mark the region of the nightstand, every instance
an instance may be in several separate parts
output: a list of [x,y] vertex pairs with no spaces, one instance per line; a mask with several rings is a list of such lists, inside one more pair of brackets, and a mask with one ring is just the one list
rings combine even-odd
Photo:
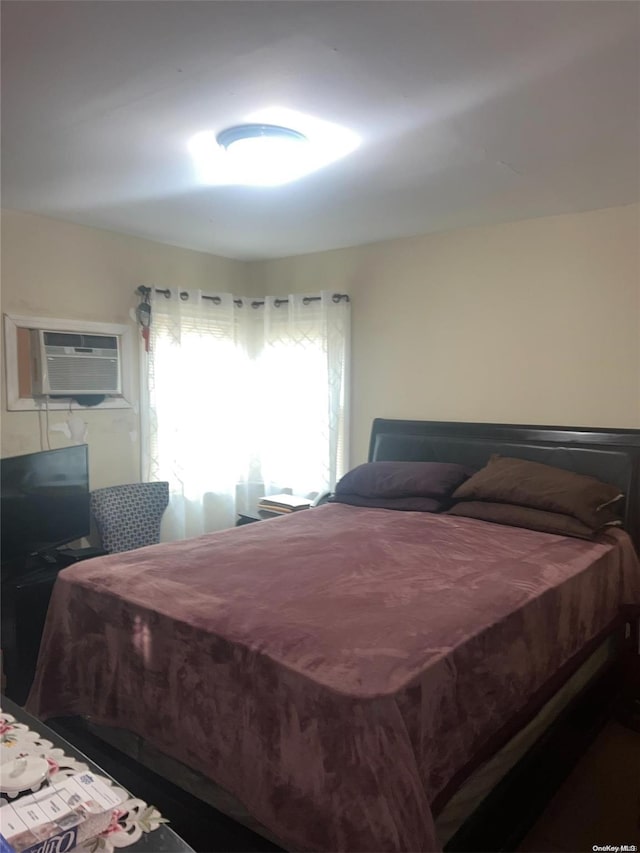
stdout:
[[236,527],[241,526],[255,522],[263,520],[259,517],[250,515],[243,514],[239,514],[235,524]]

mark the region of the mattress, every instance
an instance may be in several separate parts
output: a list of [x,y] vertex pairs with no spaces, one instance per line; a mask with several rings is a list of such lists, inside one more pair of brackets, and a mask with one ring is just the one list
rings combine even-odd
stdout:
[[[437,815],[435,825],[439,847],[444,847],[496,786],[536,743],[583,690],[618,658],[620,638],[616,635],[611,635],[598,645],[596,649],[523,728],[489,759],[470,775]],[[277,838],[265,827],[257,822],[238,799],[201,774],[159,751],[150,743],[127,730],[98,725],[88,718],[84,721],[88,731],[174,784],[277,845],[284,846],[282,840]]]
[[128,728],[163,752],[215,781],[243,803],[260,823],[292,849],[337,850],[433,850],[439,848],[434,819],[464,780],[529,720],[572,669],[578,656],[616,622],[620,603],[640,601],[639,566],[629,538],[619,530],[591,542],[448,516],[350,507],[337,504],[243,528],[95,560],[64,570],[55,586],[29,709],[38,715],[89,714],[97,723]]

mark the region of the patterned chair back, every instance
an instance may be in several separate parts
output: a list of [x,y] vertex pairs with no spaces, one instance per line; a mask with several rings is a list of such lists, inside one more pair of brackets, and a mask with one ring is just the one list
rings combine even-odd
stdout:
[[120,485],[98,489],[91,493],[91,511],[95,519],[101,539],[102,548],[109,553],[128,551],[160,542],[160,523],[169,500],[169,483],[164,481]]

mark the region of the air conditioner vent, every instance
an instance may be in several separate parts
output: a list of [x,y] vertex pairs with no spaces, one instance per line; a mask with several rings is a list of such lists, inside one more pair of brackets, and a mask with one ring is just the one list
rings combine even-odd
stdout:
[[90,334],[83,334],[59,332],[44,332],[44,344],[46,347],[53,346],[60,347],[83,348],[96,348],[114,350],[118,350],[118,340],[117,336]]
[[85,393],[89,392],[98,393],[105,393],[104,389],[118,387],[118,358],[92,358],[80,359],[75,356],[47,356],[49,384],[51,393],[59,394],[64,392]]
[[37,395],[80,395],[84,394],[121,395],[121,373],[119,337],[111,335],[81,334],[35,330],[32,333],[32,352],[34,357],[32,376],[33,393]]

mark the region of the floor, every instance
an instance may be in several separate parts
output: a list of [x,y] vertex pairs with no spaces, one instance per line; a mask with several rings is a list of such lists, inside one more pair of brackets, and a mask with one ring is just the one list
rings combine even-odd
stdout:
[[615,722],[609,722],[563,784],[518,849],[530,853],[573,853],[593,851],[596,845],[605,848],[610,845],[631,851],[640,849],[640,733],[626,728]]

